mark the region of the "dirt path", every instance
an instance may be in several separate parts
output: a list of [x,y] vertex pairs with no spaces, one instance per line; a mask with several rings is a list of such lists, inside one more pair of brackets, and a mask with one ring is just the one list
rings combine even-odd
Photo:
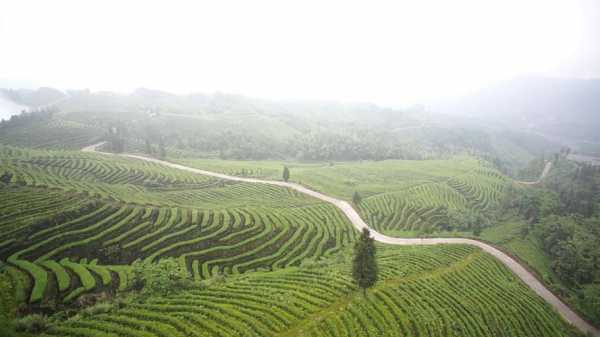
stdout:
[[[190,172],[228,180],[252,183],[259,183],[279,186],[289,188],[332,204],[339,208],[360,232],[364,228],[368,228],[375,240],[383,243],[397,245],[424,245],[447,244],[464,244],[476,246],[495,257],[512,271],[518,277],[536,293],[552,306],[565,320],[585,333],[590,333],[594,336],[600,336],[600,331],[581,318],[550,291],[527,270],[511,257],[492,246],[476,240],[461,238],[397,238],[384,235],[370,228],[348,202],[311,190],[299,184],[279,181],[237,177],[209,171],[197,169],[153,158],[130,154],[119,154],[119,156],[132,158],[160,164],[173,168]],[[100,152],[95,149],[105,144],[103,142],[83,148],[83,152],[96,152],[108,155],[116,155],[111,153]],[[547,174],[552,164],[548,162],[540,178],[535,182],[522,182],[530,185],[539,183]]]
[[542,172],[540,176],[537,180],[533,181],[514,181],[516,182],[523,185],[536,185],[538,184],[546,177],[550,170],[552,166],[552,162],[551,161],[547,161]]

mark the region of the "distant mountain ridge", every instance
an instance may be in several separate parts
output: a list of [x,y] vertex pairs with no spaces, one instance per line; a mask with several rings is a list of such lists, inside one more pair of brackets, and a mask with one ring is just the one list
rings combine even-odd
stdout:
[[433,103],[430,107],[437,112],[465,116],[492,124],[500,123],[507,126],[544,135],[550,138],[567,142],[574,141],[600,142],[600,79],[572,79],[529,77],[500,82],[496,83],[484,88],[473,94],[459,98]]

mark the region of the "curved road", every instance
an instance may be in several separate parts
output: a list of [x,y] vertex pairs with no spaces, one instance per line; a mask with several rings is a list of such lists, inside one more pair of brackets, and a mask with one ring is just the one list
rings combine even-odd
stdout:
[[525,185],[536,185],[538,184],[546,177],[550,170],[552,166],[552,162],[548,160],[545,165],[543,170],[540,176],[537,180],[533,181],[515,181],[518,183]]
[[[580,317],[551,292],[527,270],[511,257],[491,245],[473,239],[457,238],[397,238],[384,235],[371,229],[348,202],[311,190],[299,184],[280,181],[266,180],[238,177],[189,167],[153,158],[130,154],[117,154],[120,156],[138,159],[160,164],[173,168],[190,172],[228,180],[252,183],[258,183],[274,185],[289,188],[332,204],[339,208],[360,232],[364,228],[368,228],[375,240],[383,243],[397,245],[424,245],[447,244],[466,244],[476,246],[495,257],[507,267],[536,293],[552,306],[565,320],[585,333],[590,333],[594,336],[600,336],[600,331]],[[106,142],[102,142],[83,148],[83,152],[94,152],[110,155],[114,154],[95,150]],[[548,162],[540,178],[536,184],[543,179],[550,169],[552,163]]]

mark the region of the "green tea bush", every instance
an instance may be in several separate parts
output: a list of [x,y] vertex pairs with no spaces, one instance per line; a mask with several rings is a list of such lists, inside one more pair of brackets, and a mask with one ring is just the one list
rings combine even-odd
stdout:
[[99,314],[108,313],[112,311],[115,307],[116,306],[112,303],[108,302],[101,302],[86,308],[81,311],[81,315],[85,317],[92,317]]
[[19,332],[25,332],[29,333],[36,334],[40,333],[48,329],[49,323],[47,317],[37,314],[26,316],[18,319],[14,321],[15,330]]

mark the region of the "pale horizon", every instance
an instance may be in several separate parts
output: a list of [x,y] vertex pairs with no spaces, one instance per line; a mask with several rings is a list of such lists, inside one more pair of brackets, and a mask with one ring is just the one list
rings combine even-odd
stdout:
[[598,39],[599,4],[589,0],[571,1],[509,1],[503,2],[475,1],[400,3],[368,2],[305,2],[297,4],[270,1],[203,3],[181,1],[165,4],[138,2],[48,2],[30,1],[6,3],[0,17],[0,36],[4,49],[15,52],[0,54],[0,79],[38,86],[127,93],[141,87],[180,94],[221,92],[274,100],[294,100],[298,99],[366,102],[389,106],[417,104],[428,100],[462,95],[494,82],[525,76],[582,78],[600,78]]

